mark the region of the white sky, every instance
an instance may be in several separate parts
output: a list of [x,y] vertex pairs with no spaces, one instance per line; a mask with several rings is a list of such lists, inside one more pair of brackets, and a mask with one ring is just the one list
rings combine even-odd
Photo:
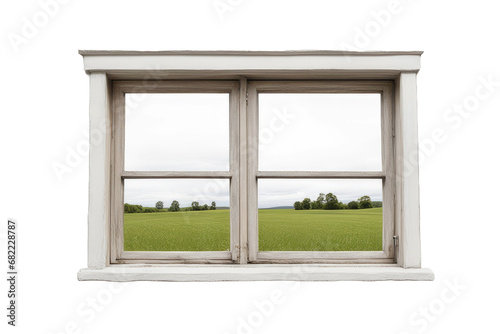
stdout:
[[[376,94],[259,94],[259,101],[259,170],[331,170],[374,171],[381,170],[380,96]],[[188,170],[229,171],[229,94],[126,94],[125,169],[140,171],[169,170]],[[125,180],[125,203],[153,206],[160,199],[168,207],[172,200],[178,200],[182,206],[188,206],[193,201],[210,204],[213,199],[220,206],[229,206],[229,180],[215,180],[193,179],[189,180]],[[269,180],[259,180],[259,207],[290,206],[296,201],[308,197],[315,200],[320,192],[333,192],[344,204],[365,195],[371,196],[373,200],[381,200],[381,180]]]
[[356,170],[375,171],[381,169],[381,134],[380,111],[380,95],[376,94],[259,94],[259,118],[260,140],[259,170],[333,170],[352,171]]
[[126,94],[125,157],[125,169],[138,171],[157,170],[205,170],[209,171],[220,170],[229,171],[229,94]]

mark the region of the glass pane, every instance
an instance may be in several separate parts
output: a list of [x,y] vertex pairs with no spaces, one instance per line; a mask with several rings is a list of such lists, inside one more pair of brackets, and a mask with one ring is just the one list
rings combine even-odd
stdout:
[[203,170],[210,171],[229,171],[229,94],[183,94],[126,94],[125,149],[125,170],[145,171],[166,170],[191,171]]
[[259,211],[258,215],[259,243],[259,251],[382,251],[382,231],[383,225],[382,200],[382,180],[357,180],[345,179],[340,180],[282,179],[261,179],[259,183]]
[[345,171],[381,171],[381,117],[380,94],[259,94],[259,170],[268,171],[278,170]]
[[[124,251],[226,251],[230,249],[229,186],[229,179],[168,179],[152,180],[126,179],[124,193]],[[163,208],[158,202],[163,202]]]

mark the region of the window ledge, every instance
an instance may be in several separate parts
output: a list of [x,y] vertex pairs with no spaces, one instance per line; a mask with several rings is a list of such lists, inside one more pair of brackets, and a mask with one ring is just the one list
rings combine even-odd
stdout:
[[83,281],[171,281],[183,282],[190,281],[430,281],[434,280],[434,274],[430,269],[422,268],[405,269],[401,267],[389,265],[385,266],[353,265],[322,265],[318,264],[296,265],[281,264],[277,265],[250,264],[246,265],[185,265],[157,265],[153,266],[141,265],[114,265],[101,269],[83,269],[78,272],[78,280]]

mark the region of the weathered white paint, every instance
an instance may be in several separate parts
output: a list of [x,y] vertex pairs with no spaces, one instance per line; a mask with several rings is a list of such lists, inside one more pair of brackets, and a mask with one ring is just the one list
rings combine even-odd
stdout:
[[156,70],[160,71],[177,70],[214,70],[218,71],[271,70],[326,70],[330,69],[359,71],[380,70],[415,71],[420,69],[420,52],[367,52],[311,51],[288,51],[266,52],[238,51],[225,52],[195,51],[158,51],[142,52],[120,51],[79,51],[84,57],[84,67],[86,71],[104,71],[135,70],[149,71]]
[[113,84],[113,108],[112,112],[113,118],[113,138],[111,168],[111,186],[112,191],[111,198],[111,257],[110,259],[111,263],[117,263],[118,256],[123,252],[124,242],[123,212],[124,198],[124,180],[121,176],[124,164],[125,138],[125,95],[118,84]]
[[[113,86],[113,112],[114,138],[112,168],[112,182],[113,190],[112,194],[113,208],[111,216],[111,263],[117,264],[142,262],[147,263],[156,260],[160,262],[193,262],[204,263],[222,260],[236,260],[239,253],[239,206],[238,202],[239,182],[238,178],[239,172],[239,130],[238,126],[239,114],[240,91],[238,82],[230,81],[161,81],[147,84],[143,81],[114,81]],[[229,115],[230,171],[226,172],[222,171],[128,171],[124,170],[125,93],[229,93]],[[190,179],[211,178],[230,179],[230,252],[125,252],[123,248],[124,241],[123,228],[123,205],[124,179],[169,179],[171,178],[186,178]]]
[[298,263],[302,264],[311,263],[350,264],[395,264],[393,257],[388,257],[384,251],[300,251],[258,251],[256,259],[253,263]]
[[396,174],[395,173],[394,146],[394,85],[384,89],[381,95],[381,113],[382,165],[384,177],[382,180],[383,196],[383,248],[385,255],[389,258],[395,258],[393,238],[395,234],[395,205],[394,207]]
[[406,269],[394,266],[330,265],[317,264],[313,265],[282,265],[278,264],[268,265],[264,264],[228,265],[160,265],[154,266],[114,265],[101,270],[84,269],[78,272],[78,279],[82,281],[96,280],[105,281],[392,281],[410,281],[414,280],[425,281],[430,281],[434,279],[434,274],[428,269],[423,268],[415,269]]
[[259,139],[258,128],[259,124],[258,111],[258,98],[255,84],[252,83],[247,86],[248,100],[247,113],[246,117],[247,137],[248,162],[247,163],[248,168],[247,171],[247,192],[244,196],[248,204],[248,250],[248,260],[252,262],[257,260],[258,244],[258,180],[257,176],[258,168],[258,155]]
[[231,260],[232,256],[232,253],[228,251],[210,251],[206,252],[196,251],[172,251],[168,252],[158,251],[150,251],[146,252],[134,251],[125,251],[120,254],[119,258],[122,260],[202,260],[206,259],[215,260]]
[[[253,187],[257,189],[259,178],[277,179],[382,179],[384,199],[388,205],[384,205],[383,244],[382,258],[374,259],[370,256],[375,252],[348,252],[347,258],[342,252],[258,252],[258,230],[257,191],[249,188],[248,199],[254,209],[249,211],[249,246],[252,250],[250,262],[269,262],[300,261],[304,263],[324,262],[337,263],[351,260],[352,263],[368,263],[394,262],[393,237],[395,232],[394,223],[394,208],[393,204],[395,193],[394,185],[395,181],[393,151],[393,99],[394,83],[390,81],[378,81],[249,81],[249,108],[252,118],[248,122],[249,136],[254,146],[258,148],[258,93],[262,92],[269,93],[377,93],[381,95],[382,171],[257,171],[257,158],[253,163],[252,168],[249,172],[249,181],[254,183]],[[257,152],[253,153],[257,157]],[[363,254],[365,258],[360,257]]]
[[[89,268],[105,268],[109,263],[109,252],[110,248],[109,239],[110,207],[110,175],[111,153],[111,85],[107,78],[105,73],[94,72],[90,76],[90,121],[89,184],[89,203],[88,226],[88,264]],[[91,134],[101,134],[97,136]]]
[[239,56],[243,55],[254,56],[281,56],[285,55],[296,56],[308,55],[345,56],[354,56],[358,55],[371,56],[387,56],[414,55],[419,56],[423,54],[423,51],[352,51],[330,50],[296,50],[274,51],[268,51],[214,50],[169,50],[149,51],[127,50],[79,50],[79,54],[83,56],[110,55],[133,55],[137,56],[152,55],[188,55],[211,56],[217,55],[228,56]]
[[397,173],[399,179],[398,200],[400,204],[400,211],[401,227],[399,239],[402,253],[399,263],[405,268],[421,268],[420,219],[419,188],[418,147],[418,123],[417,106],[416,73],[402,73],[398,82],[398,97],[396,107],[397,122],[396,123],[396,140],[400,146],[397,155],[399,160]]
[[240,78],[239,97],[238,123],[233,125],[239,128],[239,135],[237,143],[239,147],[238,158],[239,192],[237,201],[239,208],[239,224],[238,257],[240,264],[246,264],[248,259],[248,206],[247,198],[248,186],[247,174],[248,164],[247,159],[248,161],[247,122],[247,82],[246,78]]
[[[420,68],[420,52],[273,51],[269,52],[239,51],[170,51],[148,52],[124,51],[81,51],[86,72],[90,74],[90,131],[106,126],[104,141],[99,142],[91,137],[89,199],[89,239],[88,268],[79,272],[79,280],[111,280],[116,281],[141,280],[192,281],[245,280],[433,280],[433,273],[427,269],[420,269],[417,112],[416,101],[416,73]],[[258,126],[257,90],[269,92],[325,92],[330,91],[359,93],[378,92],[382,93],[383,170],[379,172],[271,172],[257,170]],[[384,183],[384,211],[384,252],[258,252],[257,199],[257,178],[313,178],[381,178]],[[208,92],[230,92],[230,142],[238,144],[230,147],[230,172],[149,172],[123,171],[123,93],[188,92],[201,90]],[[226,178],[231,180],[231,251],[224,252],[123,252],[123,227],[120,219],[123,202],[123,178],[176,178],[180,177],[194,178],[213,177]],[[392,232],[400,238],[395,253],[390,239]],[[404,161],[413,161],[411,170],[404,169]],[[247,81],[260,80],[311,80],[298,82],[282,81]],[[394,140],[386,134],[394,127]],[[314,264],[289,264],[295,262],[318,262]],[[340,81],[310,81],[315,79],[344,80]],[[155,80],[152,86],[143,79]],[[116,139],[111,143],[111,128]],[[239,265],[229,264],[239,258]],[[245,264],[247,259],[257,264]],[[211,82],[201,80],[219,79]],[[247,252],[245,240],[249,243]]]
[[241,178],[240,169],[240,116],[241,100],[240,96],[241,92],[241,88],[239,84],[235,84],[233,83],[231,87],[229,111],[229,122],[230,170],[232,177],[230,180],[230,234],[231,260],[235,262],[240,258],[241,260],[240,235],[246,231],[242,231],[241,216],[240,189]]
[[354,171],[260,171],[255,174],[259,178],[286,179],[292,179],[296,178],[305,179],[381,179],[385,178],[385,172],[376,172]]
[[190,179],[195,178],[222,178],[227,179],[233,177],[234,173],[233,171],[228,172],[212,171],[122,171],[121,174],[122,177],[128,179],[158,179],[181,178],[186,178]]

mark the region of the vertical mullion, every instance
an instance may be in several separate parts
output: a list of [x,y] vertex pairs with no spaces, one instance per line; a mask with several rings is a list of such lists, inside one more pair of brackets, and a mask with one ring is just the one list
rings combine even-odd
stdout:
[[247,134],[247,78],[241,78],[239,88],[239,188],[239,225],[239,264],[246,264],[248,257],[248,213],[247,190],[248,185],[247,182],[247,151],[248,147]]
[[240,99],[239,94],[239,86],[238,84],[231,90],[229,98],[230,99],[229,110],[229,135],[230,169],[232,176],[230,180],[230,247],[233,261],[237,261],[239,254],[238,246],[241,227],[240,226],[240,209],[239,196],[240,186],[239,143],[239,129],[240,125],[239,104]]
[[247,112],[248,142],[248,209],[248,241],[249,261],[257,261],[258,243],[258,177],[257,179],[258,165],[259,130],[258,111],[258,94],[254,84],[250,84],[248,87],[248,108]]
[[111,237],[112,241],[111,258],[111,262],[115,263],[122,253],[124,248],[123,239],[123,203],[124,181],[121,175],[124,168],[124,145],[125,139],[124,135],[125,119],[125,94],[118,85],[113,88],[113,156],[111,165],[112,179],[112,200],[113,206],[111,220]]
[[382,167],[385,177],[382,182],[383,186],[383,250],[388,258],[393,258],[395,254],[393,239],[395,232],[395,179],[394,156],[394,147],[393,106],[393,87],[385,88],[381,94],[381,122],[382,154]]

